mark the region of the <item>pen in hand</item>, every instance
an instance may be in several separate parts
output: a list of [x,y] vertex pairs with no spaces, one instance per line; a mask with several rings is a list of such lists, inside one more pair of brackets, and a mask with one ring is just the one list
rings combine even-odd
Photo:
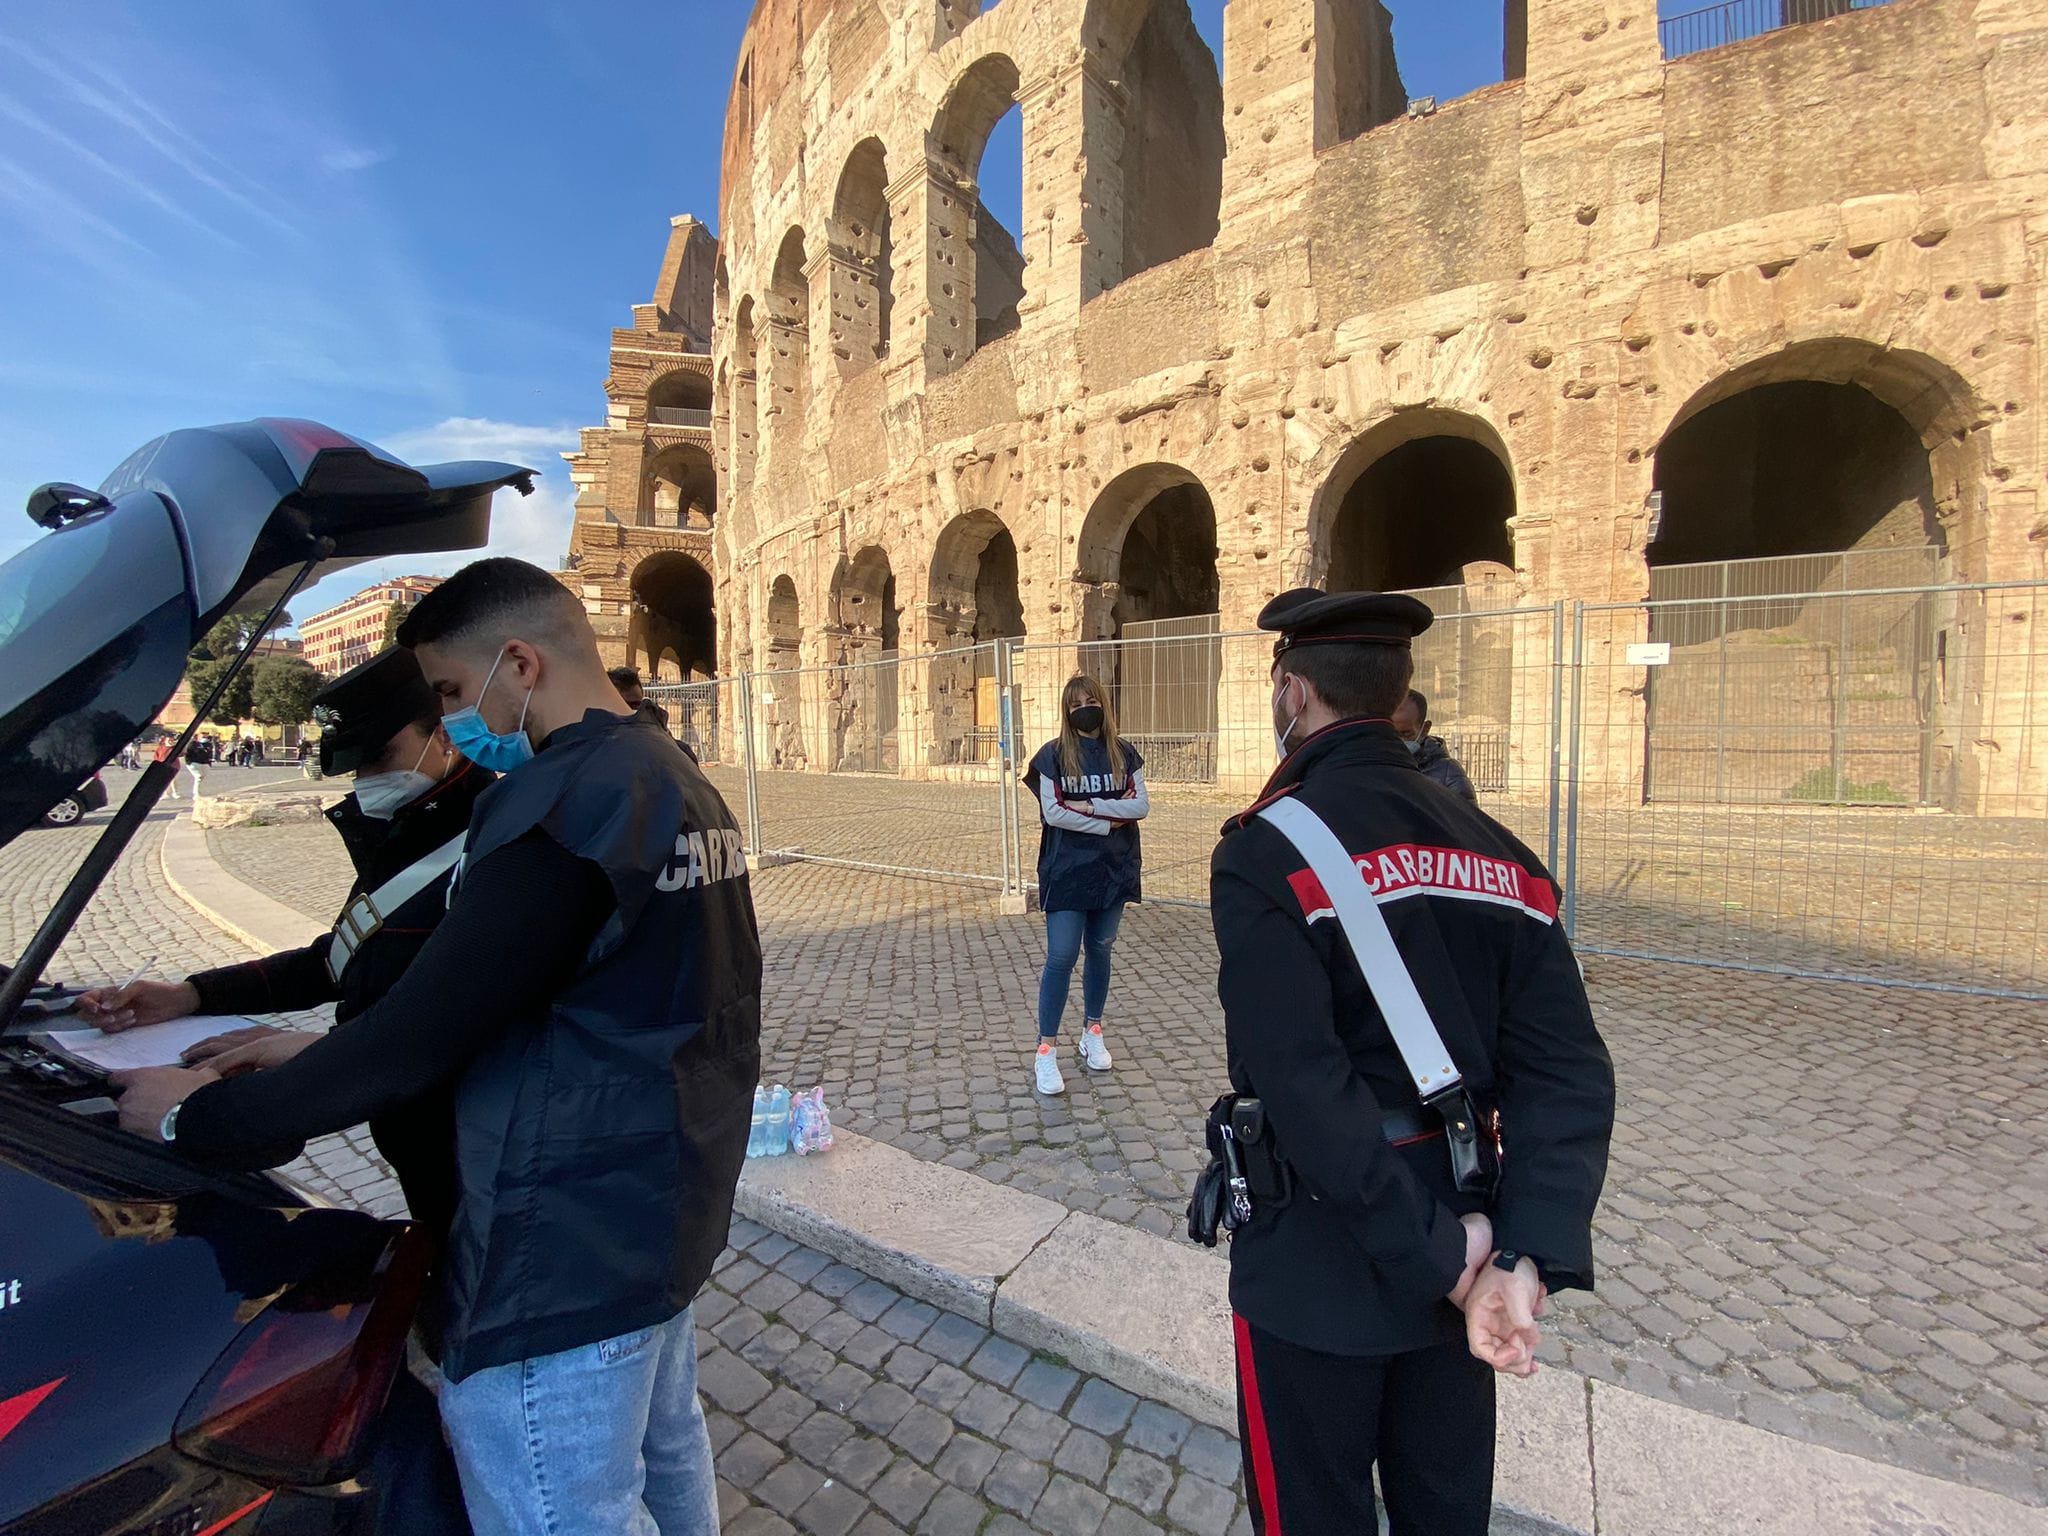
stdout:
[[113,990],[117,993],[126,990],[146,974],[158,957],[153,954],[149,956]]

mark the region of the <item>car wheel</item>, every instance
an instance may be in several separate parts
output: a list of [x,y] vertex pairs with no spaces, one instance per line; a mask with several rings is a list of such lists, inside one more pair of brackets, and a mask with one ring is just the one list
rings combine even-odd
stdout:
[[78,796],[72,795],[59,801],[46,812],[46,821],[53,825],[70,825],[80,820],[86,814],[86,808]]

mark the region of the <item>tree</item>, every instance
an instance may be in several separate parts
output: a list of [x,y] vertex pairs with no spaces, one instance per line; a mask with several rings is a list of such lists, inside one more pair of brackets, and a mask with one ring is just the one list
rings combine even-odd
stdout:
[[409,611],[404,604],[395,601],[388,607],[384,635],[384,644],[386,648],[396,643],[398,629],[406,617]]
[[312,718],[312,700],[325,681],[314,668],[298,657],[273,656],[256,663],[251,685],[253,718],[267,725],[300,725]]
[[[188,654],[187,680],[195,710],[202,706],[231,661],[260,629],[262,621],[257,615],[229,614],[218,621]],[[251,716],[251,671],[244,667],[214,709],[206,715],[207,723],[232,726]]]

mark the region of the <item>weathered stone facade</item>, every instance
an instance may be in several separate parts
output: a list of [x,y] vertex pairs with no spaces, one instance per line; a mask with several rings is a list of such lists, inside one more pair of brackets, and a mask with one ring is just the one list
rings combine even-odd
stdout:
[[[1223,631],[1245,629],[1273,593],[1304,581],[1399,589],[1511,580],[1520,602],[1642,600],[1655,565],[1931,543],[1948,581],[2005,583],[2048,576],[2041,371],[2043,207],[2048,171],[2048,0],[1899,0],[1871,9],[1807,3],[1762,37],[1667,61],[1654,0],[1508,0],[1506,80],[1456,102],[1408,104],[1380,0],[1229,0],[1220,70],[1175,0],[879,0],[762,0],[747,31],[727,117],[714,327],[718,657],[726,670],[818,665],[1012,635],[1067,644],[1117,636],[1128,623],[1219,612]],[[1998,740],[2048,739],[2047,705],[2004,688],[1947,733],[1981,799],[2038,799],[2048,766]],[[981,207],[977,177],[990,126],[1014,104],[1023,114],[1023,229],[1002,231]],[[899,764],[944,764],[936,685],[903,684]],[[1250,745],[1232,780],[1257,771],[1266,681],[1223,678],[1218,709]],[[1591,623],[1588,657],[1614,666],[1648,622],[1638,610]],[[633,471],[615,432],[607,506],[631,504]],[[1965,598],[1949,625],[1958,643],[1995,620]],[[636,384],[616,360],[611,398],[628,434]]]
[[711,290],[716,244],[700,223],[684,215],[675,219],[653,302],[633,306],[633,328],[613,331],[605,426],[583,430],[581,452],[567,456],[578,497],[568,567],[561,579],[585,600],[609,665],[634,664],[651,680],[680,681],[714,674],[718,656],[711,573],[718,490],[712,451]]

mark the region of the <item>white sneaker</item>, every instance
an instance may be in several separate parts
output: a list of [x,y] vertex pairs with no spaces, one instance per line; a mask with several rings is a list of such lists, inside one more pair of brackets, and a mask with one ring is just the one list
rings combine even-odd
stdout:
[[1085,1028],[1078,1038],[1077,1048],[1083,1064],[1090,1072],[1106,1072],[1112,1069],[1112,1057],[1104,1043],[1102,1027],[1098,1024]]
[[1035,1088],[1038,1093],[1053,1096],[1064,1094],[1065,1084],[1057,1060],[1057,1054],[1051,1043],[1042,1043],[1037,1051],[1035,1067]]

